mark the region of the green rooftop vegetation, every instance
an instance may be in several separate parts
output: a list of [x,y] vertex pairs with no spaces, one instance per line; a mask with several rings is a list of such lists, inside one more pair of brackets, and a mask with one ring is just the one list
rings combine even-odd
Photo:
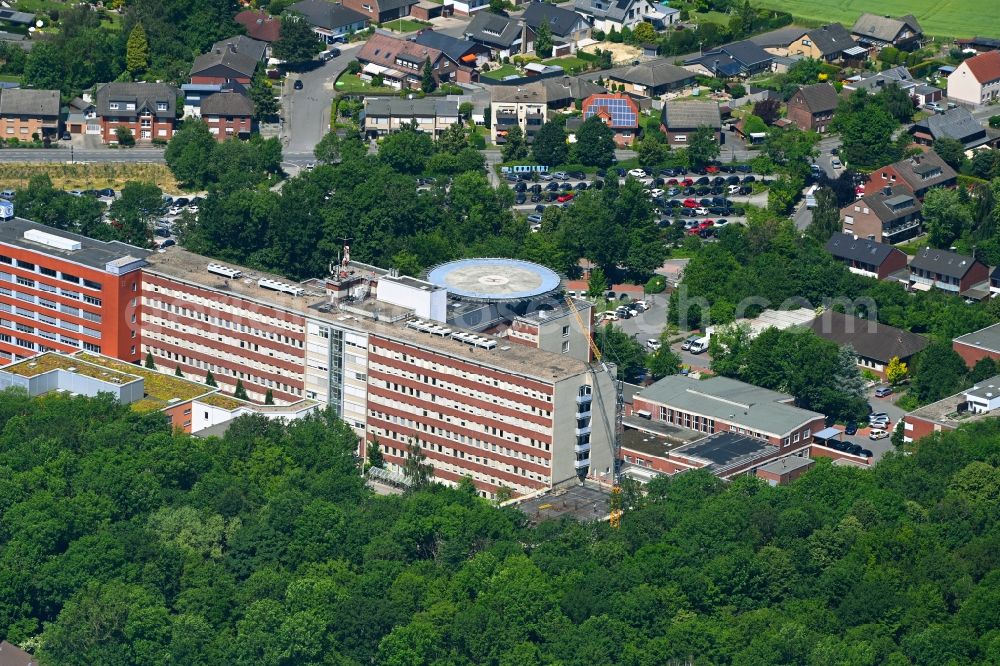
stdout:
[[54,370],[71,370],[80,375],[92,378],[111,382],[116,377],[120,380],[114,383],[123,384],[133,381],[139,377],[138,373],[132,372],[130,367],[118,368],[101,367],[82,362],[79,358],[52,353],[47,353],[6,367],[7,371],[20,376],[28,378],[35,377]]
[[146,368],[101,356],[83,353],[75,357],[103,367],[139,376],[144,379],[145,399],[138,402],[155,401],[161,403],[158,408],[166,407],[168,402],[174,399],[181,401],[189,400],[204,394],[212,389],[205,385],[171,375],[167,375]]
[[221,393],[214,393],[209,395],[199,398],[200,402],[219,408],[231,410],[245,406],[249,406],[250,403]]

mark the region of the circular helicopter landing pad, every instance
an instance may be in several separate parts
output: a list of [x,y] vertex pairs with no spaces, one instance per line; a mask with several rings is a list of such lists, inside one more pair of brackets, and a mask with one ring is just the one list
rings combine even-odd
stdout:
[[519,300],[536,297],[556,290],[560,285],[560,276],[548,268],[531,262],[513,259],[491,258],[487,259],[463,259],[439,265],[429,271],[427,278],[431,283],[445,288],[456,297],[470,300],[489,301]]

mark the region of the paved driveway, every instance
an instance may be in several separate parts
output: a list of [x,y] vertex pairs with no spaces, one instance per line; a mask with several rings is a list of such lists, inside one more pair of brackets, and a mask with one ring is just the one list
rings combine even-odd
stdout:
[[[282,141],[285,160],[290,162],[311,161],[313,148],[329,130],[332,101],[335,95],[334,82],[355,57],[362,44],[340,45],[341,55],[309,71],[289,74],[285,80],[282,92],[282,115],[284,122]],[[294,80],[301,80],[304,86],[301,90],[294,90]]]

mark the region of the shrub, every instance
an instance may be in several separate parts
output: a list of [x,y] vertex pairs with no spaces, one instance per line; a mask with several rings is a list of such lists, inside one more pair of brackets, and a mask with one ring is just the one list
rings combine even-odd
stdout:
[[988,123],[991,128],[1000,128],[1000,115],[994,115],[989,118]]
[[352,61],[348,63],[347,70],[349,74],[356,75],[361,71],[362,67],[360,62],[356,60],[352,60]]
[[645,285],[644,291],[649,294],[655,294],[662,293],[666,288],[666,280],[664,276],[660,275],[655,275],[649,279]]

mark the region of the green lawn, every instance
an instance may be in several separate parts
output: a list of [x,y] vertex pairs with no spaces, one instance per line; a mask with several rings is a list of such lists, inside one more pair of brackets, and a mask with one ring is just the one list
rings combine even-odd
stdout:
[[345,72],[338,79],[335,85],[335,90],[339,93],[376,95],[374,94],[394,94],[399,92],[387,86],[376,87],[364,82],[357,76]]
[[589,62],[575,56],[565,56],[567,57],[554,58],[542,61],[544,65],[556,66],[560,66],[567,71],[573,70],[578,71],[584,71],[588,69],[590,65]]
[[498,69],[492,70],[488,72],[482,72],[481,77],[489,78],[495,80],[501,80],[508,76],[515,75],[519,75],[518,69],[514,66],[510,64],[506,64]]
[[411,19],[402,19],[400,20],[395,20],[382,23],[379,27],[402,33],[414,32],[431,25],[430,23]]
[[988,4],[978,0],[825,0],[821,3],[814,0],[759,0],[756,5],[763,7],[787,11],[796,17],[818,22],[838,21],[850,28],[861,13],[865,12],[896,17],[912,13],[916,17],[927,34],[936,36],[959,37],[971,37],[977,35],[1000,35],[1000,12],[986,10]]

